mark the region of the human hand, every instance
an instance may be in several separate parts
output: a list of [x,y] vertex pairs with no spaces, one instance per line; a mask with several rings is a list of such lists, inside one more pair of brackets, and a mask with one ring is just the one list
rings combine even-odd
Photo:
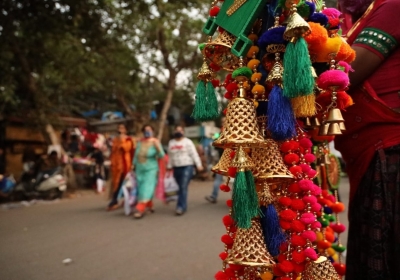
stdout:
[[204,171],[204,170],[203,166],[199,166],[198,168],[197,166],[197,171],[200,172]]

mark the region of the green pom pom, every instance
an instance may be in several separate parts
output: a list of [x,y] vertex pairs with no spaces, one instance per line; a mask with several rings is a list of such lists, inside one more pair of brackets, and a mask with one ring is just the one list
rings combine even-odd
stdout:
[[328,220],[330,222],[335,222],[336,220],[335,216],[330,214],[324,214],[324,219]]
[[302,3],[301,4],[297,6],[297,11],[300,16],[306,19],[310,16],[310,7],[304,2]]
[[204,49],[206,44],[204,43],[202,43],[198,45],[199,50],[202,51],[204,50],[202,49]]
[[331,246],[336,252],[341,253],[343,253],[346,249],[346,247],[342,245],[334,244]]
[[329,220],[320,218],[318,218],[318,221],[321,223],[322,227],[326,227],[329,226]]
[[250,68],[246,67],[241,67],[233,71],[232,76],[232,78],[235,78],[240,76],[244,76],[250,79],[253,73],[253,72]]

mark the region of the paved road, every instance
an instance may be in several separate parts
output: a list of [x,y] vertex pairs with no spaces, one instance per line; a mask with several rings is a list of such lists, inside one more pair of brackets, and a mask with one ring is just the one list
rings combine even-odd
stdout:
[[[0,209],[0,280],[147,280],[151,279],[170,280],[210,280],[221,265],[218,255],[223,248],[220,237],[225,231],[220,219],[228,212],[224,202],[228,198],[228,194],[222,193],[219,202],[214,205],[205,201],[203,197],[211,191],[211,182],[192,182],[189,195],[189,212],[180,218],[173,215],[174,205],[166,206],[156,203],[156,213],[148,216],[141,220],[134,220],[123,215],[122,211],[104,212],[106,203],[105,199],[85,191],[80,198],[64,199],[56,203],[40,204],[8,210]],[[67,258],[71,258],[73,262],[66,266],[61,262]],[[343,191],[347,188],[347,182],[344,182]]]

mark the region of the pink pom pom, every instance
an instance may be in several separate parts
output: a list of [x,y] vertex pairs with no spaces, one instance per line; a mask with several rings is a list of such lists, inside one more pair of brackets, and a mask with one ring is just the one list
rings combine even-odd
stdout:
[[306,154],[304,156],[305,161],[309,163],[313,163],[316,159],[315,155],[314,155],[310,153]]
[[313,203],[311,206],[311,210],[314,212],[319,212],[321,210],[322,206],[318,203]]
[[313,223],[312,222],[311,227],[314,231],[315,230],[321,229],[322,226],[320,222],[317,221]]
[[314,184],[313,183],[313,189],[312,187],[311,192],[314,196],[318,196],[320,195],[322,191],[320,187]]
[[327,90],[331,88],[329,87],[335,87],[337,92],[338,91],[342,91],[346,89],[348,87],[349,83],[349,79],[348,75],[344,72],[340,70],[330,70],[323,72],[319,77],[317,81],[317,83],[319,88]]
[[338,64],[339,66],[344,68],[345,73],[354,72],[354,68],[353,70],[352,68],[347,62],[343,61],[339,61]]
[[300,220],[305,224],[311,224],[316,221],[316,220],[315,216],[311,213],[304,213],[303,215],[302,213]]
[[328,199],[334,203],[336,203],[336,199],[335,196],[331,195],[328,195],[327,198]]
[[307,239],[311,242],[314,242],[316,239],[316,233],[313,231],[309,230],[304,232],[300,235],[304,238]]
[[310,139],[306,138],[302,138],[299,142],[300,146],[306,149],[310,149],[312,147],[312,143]]
[[304,191],[312,191],[314,189],[314,185],[312,181],[310,180],[302,180],[300,181],[299,182],[299,187]]
[[307,176],[311,179],[312,179],[317,175],[317,171],[312,169],[311,169],[307,172]]
[[303,197],[303,201],[306,203],[313,204],[317,202],[317,198],[314,196],[308,195],[310,196],[307,196]]
[[306,173],[308,173],[311,169],[311,167],[307,164],[300,164],[299,166],[301,167],[303,172]]
[[342,233],[346,230],[346,226],[342,224],[338,223],[335,224],[331,223],[330,226],[333,230],[334,231],[337,233]]
[[312,260],[313,260],[313,261],[318,259],[318,255],[315,251],[314,249],[310,248],[306,248],[304,251],[305,256]]

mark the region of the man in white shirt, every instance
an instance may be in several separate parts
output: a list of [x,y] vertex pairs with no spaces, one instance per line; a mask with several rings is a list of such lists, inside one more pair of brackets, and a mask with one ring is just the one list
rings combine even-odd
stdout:
[[192,141],[184,136],[184,130],[182,126],[177,126],[175,129],[173,137],[175,137],[169,142],[168,149],[168,170],[173,170],[174,177],[179,187],[177,204],[176,211],[176,215],[181,215],[185,213],[187,209],[187,202],[188,186],[193,175],[193,169],[195,165],[197,169],[200,173],[203,169],[203,167],[200,158],[194,145]]

